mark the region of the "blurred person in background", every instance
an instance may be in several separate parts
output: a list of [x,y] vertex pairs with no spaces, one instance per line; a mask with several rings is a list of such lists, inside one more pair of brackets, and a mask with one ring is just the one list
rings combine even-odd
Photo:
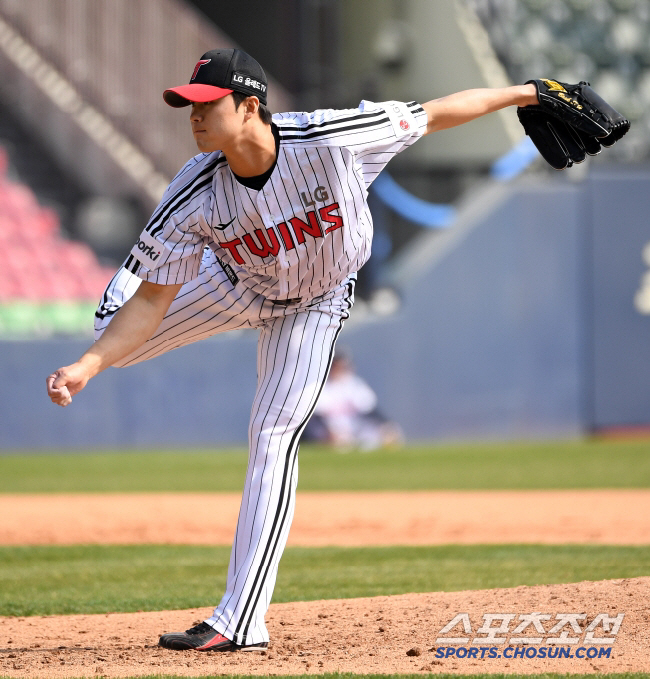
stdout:
[[384,416],[377,408],[378,400],[376,394],[363,378],[356,374],[350,359],[346,354],[338,352],[333,359],[329,377],[324,387],[312,417],[305,430],[302,440],[306,442],[328,443],[334,446],[342,453],[355,448],[366,452],[380,447],[400,444],[404,438],[399,426]]

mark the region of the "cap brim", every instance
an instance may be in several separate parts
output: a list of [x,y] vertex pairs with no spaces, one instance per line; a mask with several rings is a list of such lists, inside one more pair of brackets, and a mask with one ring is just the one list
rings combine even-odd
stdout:
[[165,90],[163,94],[163,98],[167,104],[173,107],[178,108],[187,106],[194,102],[204,102],[213,101],[228,95],[234,90],[221,88],[214,86],[202,84],[189,84]]

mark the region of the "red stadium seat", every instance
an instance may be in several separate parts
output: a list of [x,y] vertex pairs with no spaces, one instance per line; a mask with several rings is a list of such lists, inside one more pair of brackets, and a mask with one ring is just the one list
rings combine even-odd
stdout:
[[0,303],[10,302],[20,298],[22,294],[22,289],[18,281],[14,277],[7,274],[8,273],[3,273],[0,277]]
[[86,244],[64,240],[61,236],[59,218],[54,210],[39,205],[32,191],[26,186],[10,181],[6,178],[8,162],[5,150],[0,147],[0,303],[17,300],[44,302],[62,300],[97,301],[116,270],[100,266],[95,253]]

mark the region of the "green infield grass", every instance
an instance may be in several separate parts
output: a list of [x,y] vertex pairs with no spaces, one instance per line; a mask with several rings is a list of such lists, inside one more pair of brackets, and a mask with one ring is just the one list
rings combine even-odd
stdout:
[[[300,490],[403,490],[438,489],[650,488],[650,441],[588,441],[565,442],[437,445],[410,445],[400,449],[363,453],[338,454],[326,449],[304,446],[300,453]],[[59,454],[0,454],[0,492],[191,491],[240,491],[243,485],[247,455],[242,449],[218,451],[119,452]]]
[[[398,594],[412,592],[453,591],[642,576],[650,574],[650,547],[503,545],[491,546],[460,546],[361,548],[288,548],[283,556],[273,600],[280,602]],[[0,552],[0,615],[37,615],[177,609],[209,606],[217,603],[224,588],[229,549],[191,546],[145,546],[1,547]]]

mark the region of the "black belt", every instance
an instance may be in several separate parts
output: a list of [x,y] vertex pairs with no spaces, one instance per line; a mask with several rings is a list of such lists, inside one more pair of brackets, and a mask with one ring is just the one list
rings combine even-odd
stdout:
[[271,300],[273,304],[275,304],[281,306],[289,306],[291,305],[300,303],[302,300],[302,298],[290,298],[292,299],[278,300]]

